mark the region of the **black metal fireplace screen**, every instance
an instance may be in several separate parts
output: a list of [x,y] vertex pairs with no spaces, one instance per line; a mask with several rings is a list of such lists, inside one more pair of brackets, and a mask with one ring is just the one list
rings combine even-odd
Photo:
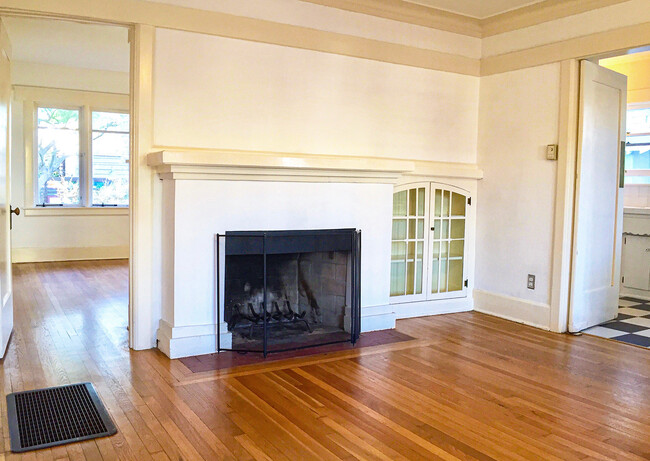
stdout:
[[[267,354],[343,342],[356,343],[360,333],[360,276],[361,232],[355,229],[334,229],[329,230],[267,231],[239,231],[216,235],[216,262],[217,347],[217,351],[257,352]],[[222,331],[221,318],[227,327],[227,331]]]

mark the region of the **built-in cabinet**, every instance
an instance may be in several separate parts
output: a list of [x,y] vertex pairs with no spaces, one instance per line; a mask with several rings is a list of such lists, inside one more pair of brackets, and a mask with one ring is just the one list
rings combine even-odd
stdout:
[[650,208],[636,208],[626,207],[624,212],[621,278],[621,294],[650,299]]
[[467,225],[468,210],[471,205],[471,197],[468,191],[453,186],[432,182],[405,184],[396,188],[393,199],[392,237],[391,246],[391,284],[390,289],[391,301],[395,303],[466,297],[468,285],[467,272]]
[[623,287],[639,290],[650,290],[650,236],[646,236],[624,235],[624,239],[622,259],[622,283]]

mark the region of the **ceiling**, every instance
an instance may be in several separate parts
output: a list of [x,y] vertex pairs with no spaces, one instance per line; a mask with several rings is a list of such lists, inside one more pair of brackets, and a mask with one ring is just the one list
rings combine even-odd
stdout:
[[12,17],[3,17],[12,46],[13,60],[91,69],[125,72],[129,72],[130,49],[128,41],[128,30],[122,27],[98,25],[43,19],[32,19]]
[[492,16],[543,1],[544,0],[405,0],[405,1],[455,13],[480,19]]

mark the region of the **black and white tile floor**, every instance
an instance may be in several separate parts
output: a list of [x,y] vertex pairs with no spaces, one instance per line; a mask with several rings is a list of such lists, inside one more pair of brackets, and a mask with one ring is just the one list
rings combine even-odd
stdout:
[[611,339],[648,348],[650,349],[650,301],[647,301],[629,297],[623,297],[619,299],[619,313],[617,318],[613,320],[597,326],[584,330],[583,333],[587,334]]

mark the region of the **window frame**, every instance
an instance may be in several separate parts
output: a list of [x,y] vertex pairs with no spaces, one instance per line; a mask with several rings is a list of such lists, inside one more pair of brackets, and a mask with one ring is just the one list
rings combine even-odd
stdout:
[[[128,214],[129,205],[105,206],[92,206],[91,182],[92,170],[92,158],[91,149],[92,129],[91,122],[92,112],[114,112],[130,114],[130,102],[128,94],[34,87],[15,85],[14,90],[14,99],[22,103],[23,113],[22,117],[23,125],[25,196],[25,216],[64,215],[101,215],[105,214],[118,215]],[[81,199],[79,205],[43,206],[35,201],[38,197],[37,184],[37,107],[69,109],[80,110],[79,130],[80,134],[80,191]],[[129,136],[134,136],[129,123]],[[129,150],[134,149],[130,138]],[[131,152],[129,152],[129,162],[131,157]],[[129,195],[129,204],[132,199]]]
[[[624,174],[625,177],[650,177],[650,169],[625,169]],[[650,101],[646,102],[632,103],[627,103],[626,113],[632,110],[650,109]],[[628,132],[626,128],[626,139],[625,141],[627,145],[627,138],[631,136],[637,136],[646,135],[650,134],[650,133],[636,133]],[[625,183],[625,187],[632,186],[638,187],[639,186],[646,187],[650,186],[650,183],[646,184],[632,183]]]
[[[95,106],[89,106],[87,115],[88,133],[87,131],[88,153],[87,167],[88,179],[86,192],[88,199],[88,203],[87,207],[92,208],[128,208],[128,205],[99,205],[93,204],[93,199],[92,195],[93,189],[93,179],[92,161],[93,163],[92,138],[93,131],[92,124],[92,114],[95,112],[114,113],[130,115],[129,110],[99,107]],[[112,131],[112,133],[129,134],[129,140],[131,135],[130,131],[126,132],[120,131]],[[130,170],[130,154],[126,160]]]
[[[45,208],[55,207],[58,208],[77,208],[84,207],[83,185],[85,180],[85,172],[83,166],[84,159],[83,152],[83,107],[71,104],[42,104],[38,102],[34,102],[32,118],[33,128],[33,148],[32,188],[33,198],[31,203],[34,207]],[[78,205],[61,205],[43,206],[43,204],[38,204],[36,200],[39,195],[38,182],[38,109],[41,108],[67,110],[75,110],[79,112],[78,121],[79,149],[79,192],[80,196]]]

